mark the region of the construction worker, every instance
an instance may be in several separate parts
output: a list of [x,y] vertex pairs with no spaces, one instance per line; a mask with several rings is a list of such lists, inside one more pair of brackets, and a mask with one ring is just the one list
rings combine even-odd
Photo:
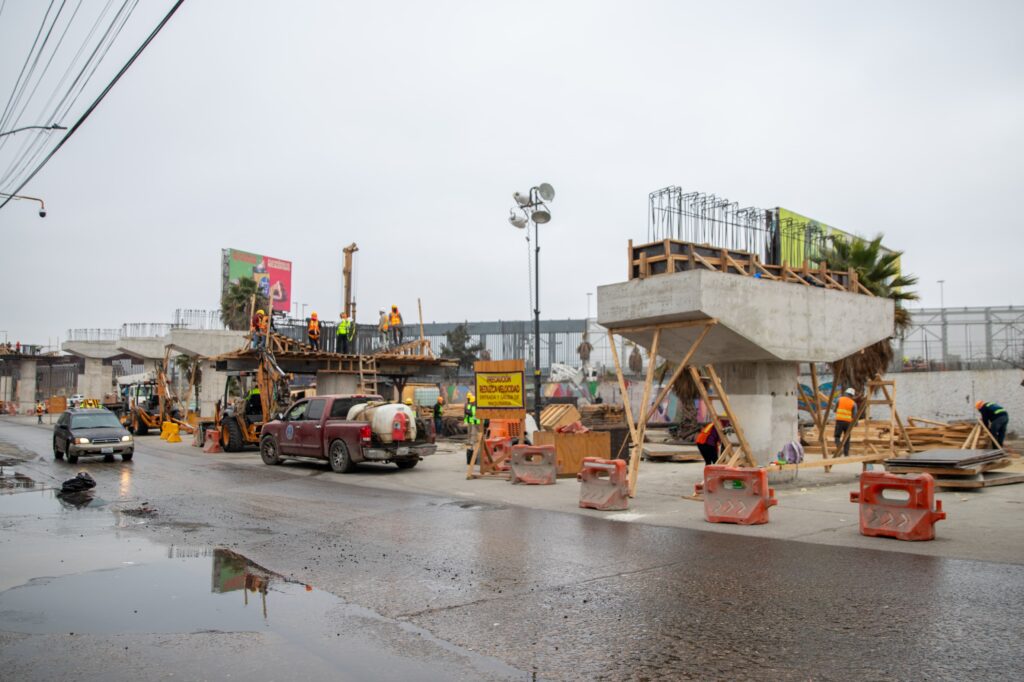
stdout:
[[379,316],[378,330],[381,343],[381,347],[386,349],[388,346],[389,317],[383,308],[379,312],[380,318]]
[[443,412],[444,398],[439,395],[435,404],[433,407],[433,416],[435,436],[439,436],[442,434],[443,418]]
[[309,344],[313,350],[319,350],[320,330],[320,325],[317,314],[315,311],[311,313],[311,317],[308,324],[307,333]]
[[1008,413],[1001,405],[991,402],[987,402],[979,400],[975,405],[980,414],[980,418],[985,426],[990,432],[997,442],[999,447],[1002,447],[1005,437],[1008,421]]
[[[836,411],[836,418],[834,434],[834,440],[837,451],[843,438],[843,436],[852,426],[856,411],[856,402],[854,398],[856,391],[852,388],[848,388],[838,400]],[[848,438],[844,447],[844,456],[849,456],[850,442]]]
[[[711,465],[716,464],[719,458],[721,449],[720,437],[713,421],[703,427],[695,439],[695,443],[706,465]],[[728,419],[721,419],[721,423],[724,429],[729,424]]]
[[336,340],[337,352],[344,354],[349,354],[349,342],[353,334],[354,326],[345,311],[340,314],[340,321],[336,330]]
[[42,419],[45,408],[43,403],[40,400],[35,407],[35,411],[37,418],[37,423],[42,424],[44,419]]
[[396,305],[392,305],[388,320],[388,324],[391,335],[392,346],[396,347],[402,344],[403,337],[402,326],[403,322],[402,317]]
[[472,392],[468,392],[464,409],[464,422],[467,427],[468,438],[467,459],[467,464],[471,463],[473,451],[477,443],[478,426],[480,422],[476,415],[476,407],[475,396]]
[[261,309],[255,312],[251,320],[252,349],[259,349],[263,347],[265,338],[264,334],[265,328],[265,312]]

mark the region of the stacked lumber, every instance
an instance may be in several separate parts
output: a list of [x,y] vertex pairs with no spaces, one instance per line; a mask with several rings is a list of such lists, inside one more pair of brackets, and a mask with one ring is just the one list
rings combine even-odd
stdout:
[[602,404],[583,405],[579,410],[583,424],[589,428],[625,426],[625,414],[623,405]]
[[553,431],[561,427],[581,421],[581,416],[576,407],[570,404],[552,404],[544,408],[540,416],[540,430]]
[[[931,450],[939,448],[959,448],[967,445],[967,440],[974,432],[977,422],[946,422],[910,417],[904,430],[916,450]],[[907,447],[899,433],[892,433],[892,426],[889,421],[878,421],[872,420],[867,422],[867,429],[863,420],[854,426],[850,439],[851,452],[860,452],[867,449],[883,447],[887,448],[892,441],[894,445],[893,452],[907,452]],[[805,445],[805,451],[814,454],[821,454],[819,431],[812,425],[802,429],[802,439]],[[984,448],[994,446],[987,434],[981,432],[976,441],[969,444],[973,448]],[[825,435],[831,450],[833,446],[834,422],[828,422]]]

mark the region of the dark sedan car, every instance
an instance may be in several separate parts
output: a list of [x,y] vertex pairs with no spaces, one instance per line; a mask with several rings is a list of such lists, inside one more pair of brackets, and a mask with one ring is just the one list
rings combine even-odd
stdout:
[[79,456],[103,456],[106,461],[113,461],[115,455],[120,455],[123,461],[131,461],[134,451],[134,443],[132,435],[123,427],[115,415],[106,409],[71,409],[61,415],[54,428],[53,443],[53,451],[55,459],[61,459],[66,455],[69,463],[77,463]]

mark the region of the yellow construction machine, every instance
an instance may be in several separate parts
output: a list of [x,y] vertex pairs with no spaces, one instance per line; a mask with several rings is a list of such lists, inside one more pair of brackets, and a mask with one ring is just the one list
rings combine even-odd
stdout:
[[232,381],[227,382],[223,398],[217,408],[216,423],[219,430],[221,445],[225,451],[232,452],[240,451],[247,446],[258,446],[262,426],[286,408],[290,401],[288,377],[278,366],[271,352],[261,348],[257,368],[253,371],[232,371],[227,374],[234,378],[241,397],[230,398],[229,391]]
[[132,377],[122,377],[119,381],[122,385],[120,391],[121,396],[120,419],[125,428],[135,435],[147,435],[150,429],[161,430],[164,421],[178,424],[185,433],[192,433],[195,429],[185,418],[179,399],[170,392],[167,377],[169,350],[156,374],[149,373]]

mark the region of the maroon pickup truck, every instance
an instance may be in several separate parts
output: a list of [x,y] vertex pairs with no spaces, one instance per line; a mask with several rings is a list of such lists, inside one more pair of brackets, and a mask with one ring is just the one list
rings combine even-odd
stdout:
[[[327,395],[296,401],[282,416],[263,425],[260,440],[260,454],[265,464],[276,465],[287,459],[310,459],[327,460],[334,472],[347,473],[353,471],[359,462],[393,462],[401,469],[413,468],[422,457],[435,453],[434,434],[428,425],[417,417],[410,406],[386,404],[380,395]],[[382,408],[396,416],[383,422],[368,416]],[[357,412],[368,417],[349,420],[349,414],[358,406]],[[385,424],[375,433],[374,422]]]

